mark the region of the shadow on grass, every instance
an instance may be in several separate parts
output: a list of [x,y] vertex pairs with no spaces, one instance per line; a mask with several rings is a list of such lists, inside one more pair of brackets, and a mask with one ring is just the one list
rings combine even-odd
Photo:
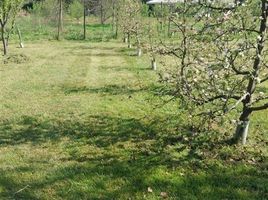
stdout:
[[78,41],[91,42],[95,43],[102,42],[108,42],[114,38],[115,37],[111,34],[105,34],[105,31],[98,33],[96,33],[92,35],[86,37],[86,39],[84,39],[84,37],[82,33],[81,32],[73,31],[69,31],[69,33],[65,35],[64,34],[64,39],[71,41]]
[[[122,72],[126,71],[134,73],[152,73],[150,72],[154,73],[151,68],[142,66],[133,66],[135,67],[131,66],[110,66],[102,65],[104,66],[99,66],[98,68],[103,71],[109,70],[117,72]],[[113,55],[111,56],[110,54],[111,58]]]
[[[109,24],[86,24],[86,28],[90,30],[90,29],[94,28],[98,29],[103,28],[110,28],[113,26]],[[78,28],[82,28],[81,29],[83,28],[83,24],[76,23],[72,23],[70,26]]]
[[77,140],[81,139],[86,140],[94,140],[94,144],[98,146],[103,147],[122,141],[133,140],[143,140],[154,136],[155,134],[153,127],[144,125],[140,121],[133,118],[128,119],[114,118],[102,116],[91,116],[83,121],[62,120],[56,121],[52,119],[35,118],[28,116],[23,116],[19,122],[14,122],[8,123],[8,122],[1,124],[0,143],[2,145],[16,145],[30,142],[34,144],[40,144],[49,141],[57,143],[62,137],[68,137],[72,140]]
[[[240,168],[232,167],[228,168],[216,164],[207,166],[202,164],[202,157],[199,153],[200,147],[209,139],[187,140],[191,133],[185,130],[172,135],[164,125],[168,119],[160,119],[150,120],[130,118],[113,117],[100,115],[74,118],[70,117],[63,120],[40,117],[24,116],[18,121],[7,121],[0,124],[0,146],[16,146],[22,144],[41,145],[39,144],[50,142],[56,145],[64,138],[68,138],[70,144],[65,147],[65,151],[69,153],[68,157],[61,160],[63,166],[54,168],[45,178],[26,181],[18,183],[13,174],[30,173],[41,169],[33,168],[21,168],[1,169],[0,186],[1,191],[0,198],[13,199],[43,199],[35,193],[52,189],[55,198],[70,199],[127,199],[131,198],[138,199],[160,199],[160,192],[167,192],[169,197],[175,199],[264,199],[268,191],[267,186],[268,182],[267,173],[256,168]],[[92,146],[101,150],[101,153],[79,151],[81,142],[85,148]],[[181,155],[175,160],[172,150]],[[27,185],[30,187],[16,194],[16,192]],[[154,188],[152,193],[147,192],[148,187]],[[74,149],[78,149],[78,153],[71,153]],[[173,144],[176,148],[169,149]],[[186,168],[190,171],[180,170]]]
[[83,42],[85,41],[81,41],[80,45],[72,46],[65,46],[64,49],[69,49],[70,51],[68,52],[73,53],[74,50],[97,50],[95,49],[102,51],[111,51],[119,53],[120,52],[120,48],[112,46],[101,46],[95,47],[97,46],[92,46],[91,44],[87,44]]
[[[32,167],[15,167],[12,169],[5,169],[7,170],[0,169],[0,199],[28,199],[36,199],[35,195],[32,193],[27,191],[28,188],[29,190],[30,184],[29,186],[27,182],[20,184],[22,183],[18,183],[18,181],[16,178],[12,178],[11,179],[10,174],[14,174],[18,172],[21,173],[25,173],[30,172],[34,170]],[[25,190],[26,190],[26,192],[22,192]]]
[[108,59],[110,58],[112,62],[112,59],[115,57],[119,57],[120,55],[121,54],[113,53],[103,53],[105,52],[101,53],[91,53],[93,52],[89,53],[88,52],[80,53],[82,52],[75,53],[77,52],[72,52],[72,56],[76,56],[74,55],[81,56],[95,57],[99,57]]
[[105,95],[130,95],[134,93],[143,91],[145,89],[136,89],[130,88],[126,86],[112,85],[108,85],[104,87],[94,88],[90,88],[86,86],[73,86],[71,87],[65,86],[62,88],[65,93],[65,94],[78,93],[93,93]]
[[79,93],[89,93],[105,95],[132,95],[136,93],[145,92],[149,93],[156,96],[161,97],[170,95],[173,92],[161,86],[153,84],[145,87],[135,87],[129,86],[123,85],[125,86],[120,85],[112,84],[111,85],[107,85],[103,87],[96,87],[92,88],[87,86],[79,85],[65,85],[61,86],[61,90],[66,94]]
[[[156,173],[159,168],[159,164],[149,159],[139,159],[133,162],[122,161],[105,156],[99,158],[91,164],[83,165],[73,165],[56,170],[46,180],[31,182],[29,188],[19,193],[12,195],[13,199],[39,199],[32,191],[39,191],[50,186],[56,194],[56,198],[69,199],[102,199],[106,200],[115,199],[162,199],[159,194],[165,190],[171,199],[249,199],[266,199],[267,189],[267,179],[261,174],[252,169],[234,170],[236,169],[227,170],[221,167],[215,167],[206,171],[209,173],[191,174],[191,173],[182,175],[174,173],[168,176],[160,176]],[[8,192],[14,191],[14,186],[18,187],[15,180],[6,179],[2,177],[0,180],[0,184],[10,183],[5,186]],[[153,189],[152,193],[147,192],[148,187]],[[12,196],[7,193],[1,196],[8,197]],[[62,188],[61,185],[67,182],[68,184]]]

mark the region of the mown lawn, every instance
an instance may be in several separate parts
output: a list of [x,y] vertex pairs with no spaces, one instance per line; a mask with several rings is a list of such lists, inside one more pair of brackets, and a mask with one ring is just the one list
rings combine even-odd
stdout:
[[[125,45],[117,42],[98,43],[65,41],[37,41],[32,43],[28,43],[23,51],[11,45],[12,53],[9,57],[0,59],[0,199],[71,199],[173,199],[267,199],[268,194],[267,131],[267,111],[254,115],[250,141],[246,147],[234,148],[218,142],[208,142],[216,133],[205,133],[207,137],[189,138],[187,127],[187,113],[174,101],[167,104],[162,103],[169,98],[159,93],[160,85],[157,81],[157,74],[149,69],[149,60],[145,56],[140,59],[132,56],[133,52],[124,48]],[[230,129],[225,127],[228,134],[232,134]]]

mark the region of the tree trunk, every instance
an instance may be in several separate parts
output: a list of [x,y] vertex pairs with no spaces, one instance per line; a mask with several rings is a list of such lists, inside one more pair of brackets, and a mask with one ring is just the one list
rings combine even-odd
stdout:
[[249,127],[250,122],[249,117],[251,113],[251,110],[245,106],[247,105],[245,104],[244,103],[244,108],[242,113],[239,119],[238,125],[237,126],[236,131],[233,138],[233,143],[236,144],[240,144],[245,145],[247,141],[247,139]]
[[260,77],[259,76],[260,71],[262,64],[261,66],[262,59],[261,61],[261,56],[263,52],[264,49],[265,37],[267,29],[267,20],[268,4],[267,0],[262,0],[261,3],[262,3],[261,10],[261,20],[259,34],[260,40],[259,38],[258,43],[256,47],[256,53],[253,66],[253,69],[250,75],[251,75],[248,83],[247,90],[247,94],[248,94],[243,101],[243,111],[239,119],[240,123],[238,124],[236,132],[233,139],[235,143],[240,143],[241,141],[243,145],[246,144],[247,134],[248,134],[249,122],[249,117],[251,113],[252,113],[254,109],[247,106],[251,104],[253,95],[256,90],[256,84],[257,86],[256,79]]
[[127,45],[128,41],[128,38],[125,34],[124,39],[124,43],[126,43]]
[[1,36],[3,47],[3,51],[4,55],[7,55],[7,44],[5,36],[5,28],[2,24],[1,31]]
[[119,38],[118,37],[118,21],[116,21],[115,30],[115,39]]
[[249,128],[250,121],[240,121],[237,126],[234,138],[234,142],[237,144],[240,144],[245,145],[247,141],[248,132]]
[[116,16],[115,23],[115,39],[119,38],[118,37],[119,22],[119,15],[118,11],[119,13],[118,9],[116,9],[116,13],[115,18]]
[[164,18],[163,13],[163,4],[161,1],[161,15],[160,26],[161,32],[163,29],[163,16]]
[[118,20],[116,20],[115,29],[115,34],[114,38],[117,39],[118,39],[118,23],[119,25]]
[[171,37],[171,19],[169,17],[168,26],[168,37]]
[[86,0],[84,0],[84,9],[83,22],[83,27],[84,31],[83,38],[85,41],[86,37]]
[[20,43],[20,48],[24,48],[24,45],[22,39],[21,32],[18,26],[16,26],[17,32],[19,37]]
[[151,63],[152,70],[155,70],[153,71],[157,70],[157,67],[155,58],[152,58]]
[[132,48],[130,38],[130,34],[128,32],[127,36],[128,48]]
[[61,0],[59,0],[59,10],[58,25],[58,30],[57,39],[60,40],[61,38],[61,33],[63,29],[63,25],[62,21],[63,17],[63,1]]
[[100,2],[100,10],[101,20],[101,24],[104,25],[104,15],[103,10],[104,12],[103,8],[103,4],[102,0]]
[[138,34],[136,35],[137,41],[137,56],[140,57],[142,55],[141,42]]
[[115,22],[116,24],[115,15],[115,4],[113,1],[112,6],[112,14],[113,12],[112,17],[112,31],[113,35],[115,31],[115,25],[116,27]]
[[142,54],[142,50],[139,46],[137,49],[137,55],[139,58]]

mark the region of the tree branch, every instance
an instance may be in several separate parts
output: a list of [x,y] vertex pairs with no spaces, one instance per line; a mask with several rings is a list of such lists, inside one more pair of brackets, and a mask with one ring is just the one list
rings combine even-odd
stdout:
[[250,109],[252,112],[257,111],[268,109],[268,103],[265,104],[261,106],[255,107],[251,107]]
[[236,9],[237,7],[238,6],[230,7],[218,7],[206,4],[199,2],[199,5],[204,6],[202,7],[208,8],[212,10],[225,11],[231,11]]
[[260,83],[262,83],[266,81],[268,81],[268,75],[267,77],[261,80]]
[[264,100],[267,100],[268,98],[268,96],[260,96],[260,97],[256,99],[252,102],[251,103],[250,105],[252,105]]
[[204,105],[204,104],[212,102],[218,99],[223,99],[221,98],[228,99],[233,99],[238,100],[242,97],[236,96],[221,95],[217,95],[219,96],[212,97],[208,99],[201,102],[201,101],[196,99],[196,101],[200,101],[196,103],[199,105]]
[[232,56],[228,59],[230,59],[229,63],[231,67],[235,72],[236,74],[241,75],[248,75],[251,73],[248,71],[241,71],[236,68],[234,62],[239,54],[238,51],[233,58]]

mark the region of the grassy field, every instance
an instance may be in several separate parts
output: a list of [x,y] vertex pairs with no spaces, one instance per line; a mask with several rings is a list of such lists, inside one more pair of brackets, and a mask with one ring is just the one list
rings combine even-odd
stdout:
[[[187,128],[187,114],[175,101],[164,105],[162,101],[169,98],[159,93],[160,85],[157,81],[157,74],[149,69],[149,60],[145,56],[140,59],[132,56],[133,52],[124,48],[124,44],[113,41],[105,43],[100,42],[96,43],[73,41],[38,41],[27,44],[23,51],[11,44],[12,52],[8,58],[0,58],[0,199],[21,199],[25,200],[38,199],[108,199],[238,199],[267,199],[268,194],[267,131],[267,111],[254,115],[249,145],[237,148],[227,146],[216,141],[218,133],[205,133],[206,137],[199,136],[194,139],[188,137],[190,133]],[[227,135],[232,134],[232,130],[225,126]]]

